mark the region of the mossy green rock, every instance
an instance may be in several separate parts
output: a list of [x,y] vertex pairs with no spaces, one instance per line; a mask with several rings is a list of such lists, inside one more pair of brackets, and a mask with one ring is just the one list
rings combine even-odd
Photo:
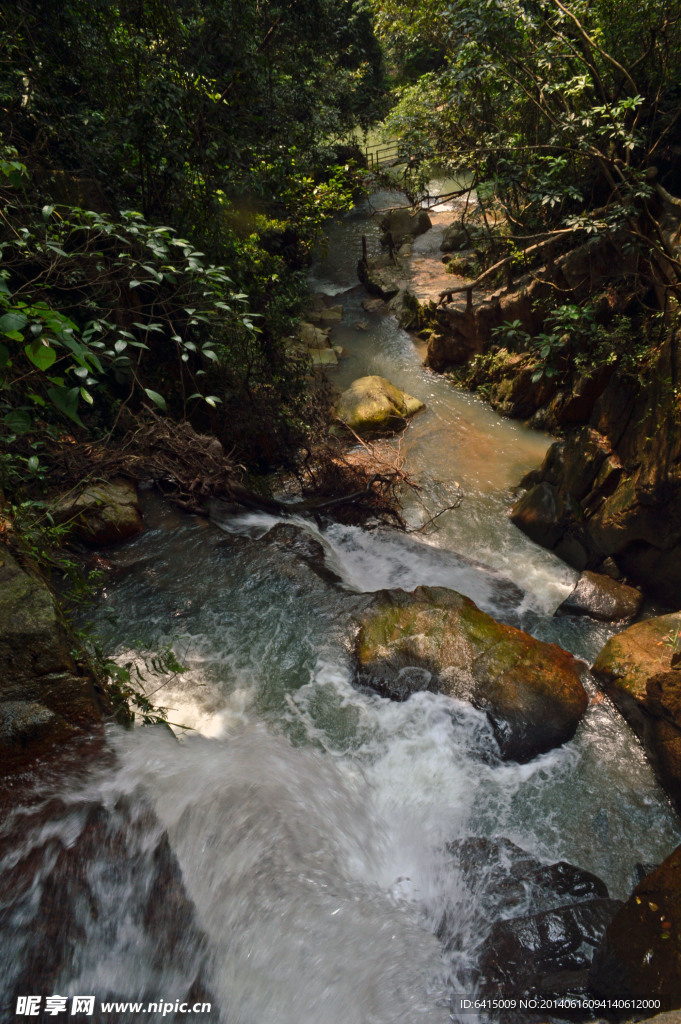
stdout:
[[681,628],[681,612],[645,620],[630,627],[608,641],[600,653],[592,669],[605,691],[638,735],[664,788],[681,812],[681,668],[676,668],[678,639]]
[[69,525],[71,536],[89,545],[96,546],[122,541],[134,537],[143,530],[143,523],[135,486],[128,480],[117,479],[112,481],[91,484],[83,488],[77,489],[60,499],[53,508],[54,519],[60,523]]
[[454,591],[439,587],[418,587],[412,594],[397,590],[379,592],[362,614],[356,649],[358,681],[394,699],[405,700],[416,691],[429,690],[464,700],[485,711],[492,722],[503,758],[524,762],[572,738],[589,701],[580,678],[584,666],[560,647],[539,641],[520,630],[498,623],[467,598]]
[[0,759],[3,769],[19,768],[54,744],[72,736],[88,734],[101,728],[102,703],[89,677],[80,673],[70,650],[69,639],[61,623],[53,597],[42,580],[24,570],[7,550],[0,551]]
[[356,380],[340,397],[335,410],[335,418],[344,423],[358,433],[371,433],[394,428],[425,407],[424,403],[402,391],[385,378],[378,376],[367,376]]

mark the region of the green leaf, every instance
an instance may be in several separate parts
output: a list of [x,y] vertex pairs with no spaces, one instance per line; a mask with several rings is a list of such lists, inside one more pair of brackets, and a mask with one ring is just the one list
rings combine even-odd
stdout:
[[53,365],[57,358],[56,352],[51,347],[47,341],[43,339],[39,339],[26,346],[24,351],[32,363],[39,369],[43,371],[47,370]]
[[17,409],[9,412],[3,418],[3,422],[9,429],[18,434],[22,434],[31,430],[33,426],[33,421],[29,411],[25,409]]
[[166,408],[166,402],[162,395],[157,392],[147,388],[144,388],[145,393],[150,399],[155,404],[164,411]]
[[45,221],[48,221],[54,211],[54,206],[49,204],[42,207],[42,216]]
[[39,465],[39,458],[33,454],[27,461],[27,465],[30,471],[34,472],[38,469]]
[[50,388],[47,393],[50,400],[58,410],[64,414],[78,425],[84,428],[84,425],[78,415],[77,410],[80,390],[78,386],[68,389],[57,387]]
[[0,333],[7,334],[12,332],[21,331],[28,321],[28,318],[23,313],[9,312],[0,317]]
[[81,397],[90,405],[94,405],[94,400],[91,394],[84,387],[80,387],[80,393]]

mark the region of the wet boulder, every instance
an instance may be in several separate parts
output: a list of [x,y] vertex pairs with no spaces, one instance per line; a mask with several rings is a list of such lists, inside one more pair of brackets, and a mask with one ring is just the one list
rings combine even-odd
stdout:
[[406,420],[417,412],[425,408],[424,403],[402,391],[385,378],[378,376],[367,376],[356,380],[341,396],[335,408],[335,419],[345,424],[358,433],[365,433],[393,429],[404,424]]
[[496,922],[488,936],[480,963],[482,976],[481,990],[491,996],[515,996],[544,994],[554,996],[585,995],[593,956],[607,927],[621,906],[621,902],[603,898],[558,908],[527,916]]
[[398,294],[404,285],[407,272],[397,257],[386,255],[370,260],[360,259],[357,266],[357,272],[359,280],[370,295],[378,297],[382,302],[388,302]]
[[57,501],[52,510],[56,522],[68,526],[69,536],[91,546],[97,546],[126,540],[135,536],[143,530],[142,516],[134,484],[125,479],[116,479],[108,482],[94,483],[75,489]]
[[606,884],[593,873],[564,861],[548,864],[541,861],[506,838],[467,837],[447,844],[447,848],[462,875],[467,887],[476,897],[486,915],[502,919],[539,913],[570,905],[608,898],[609,894]]
[[[117,966],[105,974],[111,987],[100,990],[101,999],[155,1001],[165,991],[170,999],[209,1002],[217,1012],[216,1001],[207,984],[208,956],[207,940],[198,923],[195,909],[184,887],[181,868],[152,809],[141,800],[135,805],[120,800],[111,808],[88,801],[65,801],[56,796],[20,817],[21,833],[32,841],[22,856],[5,858],[0,887],[5,924],[13,939],[13,954],[0,981],[0,1001],[16,1007],[17,996],[32,991],[64,992],[74,978],[103,977],[97,972],[104,960]],[[121,1024],[133,1024],[140,1016],[125,1012],[112,1017]],[[0,855],[7,852],[3,845],[0,836]]]
[[357,681],[391,698],[404,701],[416,691],[429,690],[468,702],[485,712],[493,726],[502,758],[524,762],[571,739],[589,701],[580,678],[584,665],[556,645],[544,643],[515,628],[498,623],[467,598],[443,587],[420,587],[411,593],[398,590],[379,591],[362,613],[356,644]]
[[642,880],[608,926],[594,959],[590,977],[590,986],[593,992],[604,998],[660,998],[663,1009],[681,1008],[681,959],[678,952],[681,947],[681,847],[678,847],[660,866]]
[[[594,874],[564,861],[551,864],[544,863],[506,838],[469,837],[447,844],[448,849],[467,889],[472,894],[480,931],[490,929],[485,941],[480,963],[479,989],[483,995],[516,997],[524,994],[585,995],[592,956],[606,926],[621,904],[610,900],[606,884]],[[438,932],[447,951],[459,949],[459,916],[450,911],[443,916]]]
[[465,248],[469,248],[471,244],[469,234],[459,220],[448,226],[444,231],[440,246],[440,250],[447,253],[460,250]]
[[580,577],[577,584],[569,596],[558,608],[556,615],[584,615],[602,621],[610,622],[632,620],[637,616],[642,606],[643,596],[637,589],[619,582],[609,577],[586,570]]
[[681,625],[681,612],[641,621],[611,638],[598,655],[592,671],[605,691],[638,735],[663,785],[676,806],[681,810],[681,668],[676,667],[676,651]]

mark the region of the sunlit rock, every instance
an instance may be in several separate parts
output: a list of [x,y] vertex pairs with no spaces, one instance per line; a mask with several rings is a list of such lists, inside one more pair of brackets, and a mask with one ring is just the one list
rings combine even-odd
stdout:
[[356,380],[341,396],[335,408],[335,418],[359,433],[364,433],[390,429],[403,425],[406,420],[426,406],[418,399],[402,391],[385,378],[378,376],[367,376]]
[[515,628],[498,623],[467,598],[443,587],[419,587],[412,593],[396,590],[379,592],[362,615],[356,646],[357,680],[396,700],[405,700],[417,691],[429,690],[467,701],[486,712],[493,726],[502,757],[523,762],[572,738],[589,701],[581,681],[582,663],[556,645],[544,643]]
[[681,630],[681,612],[642,621],[611,638],[601,651],[593,667],[593,671],[606,692],[639,736],[665,788],[677,807],[681,809],[681,669],[675,667],[675,656]]

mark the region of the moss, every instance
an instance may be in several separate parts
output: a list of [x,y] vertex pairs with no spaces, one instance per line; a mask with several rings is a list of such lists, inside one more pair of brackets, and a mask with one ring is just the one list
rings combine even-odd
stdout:
[[464,596],[441,587],[419,587],[411,594],[396,591],[379,593],[364,615],[357,643],[357,658],[362,681],[401,701],[419,689],[429,689],[471,702],[489,713],[495,723],[503,723],[500,744],[505,755],[522,761],[571,737],[588,701],[579,677],[579,665],[569,653],[496,621]]
[[368,376],[356,380],[341,396],[337,404],[335,412],[336,418],[358,432],[367,432],[388,429],[424,408],[424,404],[418,399],[403,392],[386,379],[378,376]]

